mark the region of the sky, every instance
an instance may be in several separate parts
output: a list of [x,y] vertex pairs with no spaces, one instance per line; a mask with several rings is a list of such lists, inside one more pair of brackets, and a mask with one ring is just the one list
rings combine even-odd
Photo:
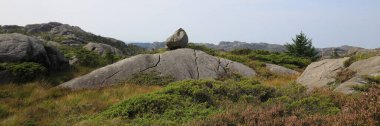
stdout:
[[163,41],[178,28],[185,28],[191,42],[206,43],[216,43],[224,41],[265,42],[275,44],[284,44],[291,41],[296,35],[302,31],[308,35],[313,40],[313,44],[317,47],[328,47],[346,45],[358,46],[368,48],[375,48],[380,47],[380,0],[0,0],[0,25],[23,25],[37,23],[44,23],[52,21],[78,26],[85,30],[95,34],[114,38],[128,42],[146,42]]

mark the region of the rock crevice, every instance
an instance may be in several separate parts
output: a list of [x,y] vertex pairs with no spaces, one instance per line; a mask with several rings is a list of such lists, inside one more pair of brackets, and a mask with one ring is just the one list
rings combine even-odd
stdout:
[[194,48],[194,53],[195,61],[194,59],[196,68],[197,75],[195,79],[199,79],[199,69],[197,61],[198,56],[197,58],[196,50]]

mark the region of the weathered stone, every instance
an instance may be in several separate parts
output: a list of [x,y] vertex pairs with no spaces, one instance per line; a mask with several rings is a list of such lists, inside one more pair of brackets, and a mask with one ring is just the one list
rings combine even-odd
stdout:
[[187,46],[188,42],[188,37],[185,31],[181,28],[179,29],[172,35],[166,40],[166,44],[169,49],[172,50],[180,48],[185,48]]
[[55,70],[65,65],[68,65],[68,61],[63,57],[63,54],[58,51],[55,47],[49,46],[48,45],[44,46],[42,41],[39,40],[28,36],[16,33],[12,33],[14,34],[0,34],[0,62],[34,62],[42,64],[50,70]]
[[219,77],[219,75],[233,72],[233,73],[242,75],[243,76],[255,76],[256,72],[250,68],[239,63],[224,59],[220,59],[216,57],[207,54],[201,51],[190,49],[178,49],[176,50],[170,51],[160,54],[144,54],[135,56],[104,67],[96,70],[86,75],[77,78],[62,84],[58,87],[63,87],[73,89],[80,89],[97,88],[116,84],[132,77],[133,74],[144,72],[151,72],[156,71],[162,75],[166,75],[171,76],[176,80],[195,79],[214,79]]
[[123,52],[116,48],[106,44],[100,43],[95,43],[91,42],[87,44],[82,48],[84,48],[90,51],[93,51],[103,56],[104,56],[109,52],[114,55],[124,56]]
[[297,80],[298,83],[302,84],[308,88],[310,90],[314,89],[315,88],[319,88],[327,86],[329,84],[335,83],[336,79],[337,73],[344,69],[344,62],[349,59],[347,56],[346,58],[336,59],[326,59],[321,61],[315,62],[310,64]]
[[366,75],[372,76],[376,76],[380,75],[380,56],[376,56],[371,58],[355,62],[356,63],[351,64],[348,68],[349,69],[356,72],[356,75],[348,81],[344,82],[338,86],[335,90],[336,91],[348,94],[351,93],[355,92],[354,91],[352,87],[362,85],[368,83],[367,80],[363,79],[363,76]]
[[266,68],[271,72],[275,74],[282,75],[299,75],[300,73],[300,72],[287,68],[285,68],[285,67],[273,64],[268,64],[270,63],[266,64]]

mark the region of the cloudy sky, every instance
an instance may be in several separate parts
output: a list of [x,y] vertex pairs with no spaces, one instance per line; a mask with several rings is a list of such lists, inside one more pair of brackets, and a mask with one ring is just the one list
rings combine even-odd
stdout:
[[346,45],[359,46],[369,48],[380,47],[380,0],[0,0],[0,25],[12,25],[10,24],[22,25],[54,21],[79,26],[83,29],[102,36],[112,37],[129,42],[142,42],[163,41],[179,27],[184,28],[188,33],[191,42],[200,42],[217,43],[220,41],[229,41],[264,42],[282,44],[291,41],[291,38],[301,31],[305,32],[312,39],[315,47],[324,47]]

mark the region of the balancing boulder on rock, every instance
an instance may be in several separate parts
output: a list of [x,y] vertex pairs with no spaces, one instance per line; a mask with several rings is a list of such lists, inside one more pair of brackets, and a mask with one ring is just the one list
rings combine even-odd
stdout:
[[188,37],[185,31],[181,28],[179,29],[172,35],[166,40],[166,44],[168,49],[172,50],[180,48],[185,48],[187,46],[188,42]]

